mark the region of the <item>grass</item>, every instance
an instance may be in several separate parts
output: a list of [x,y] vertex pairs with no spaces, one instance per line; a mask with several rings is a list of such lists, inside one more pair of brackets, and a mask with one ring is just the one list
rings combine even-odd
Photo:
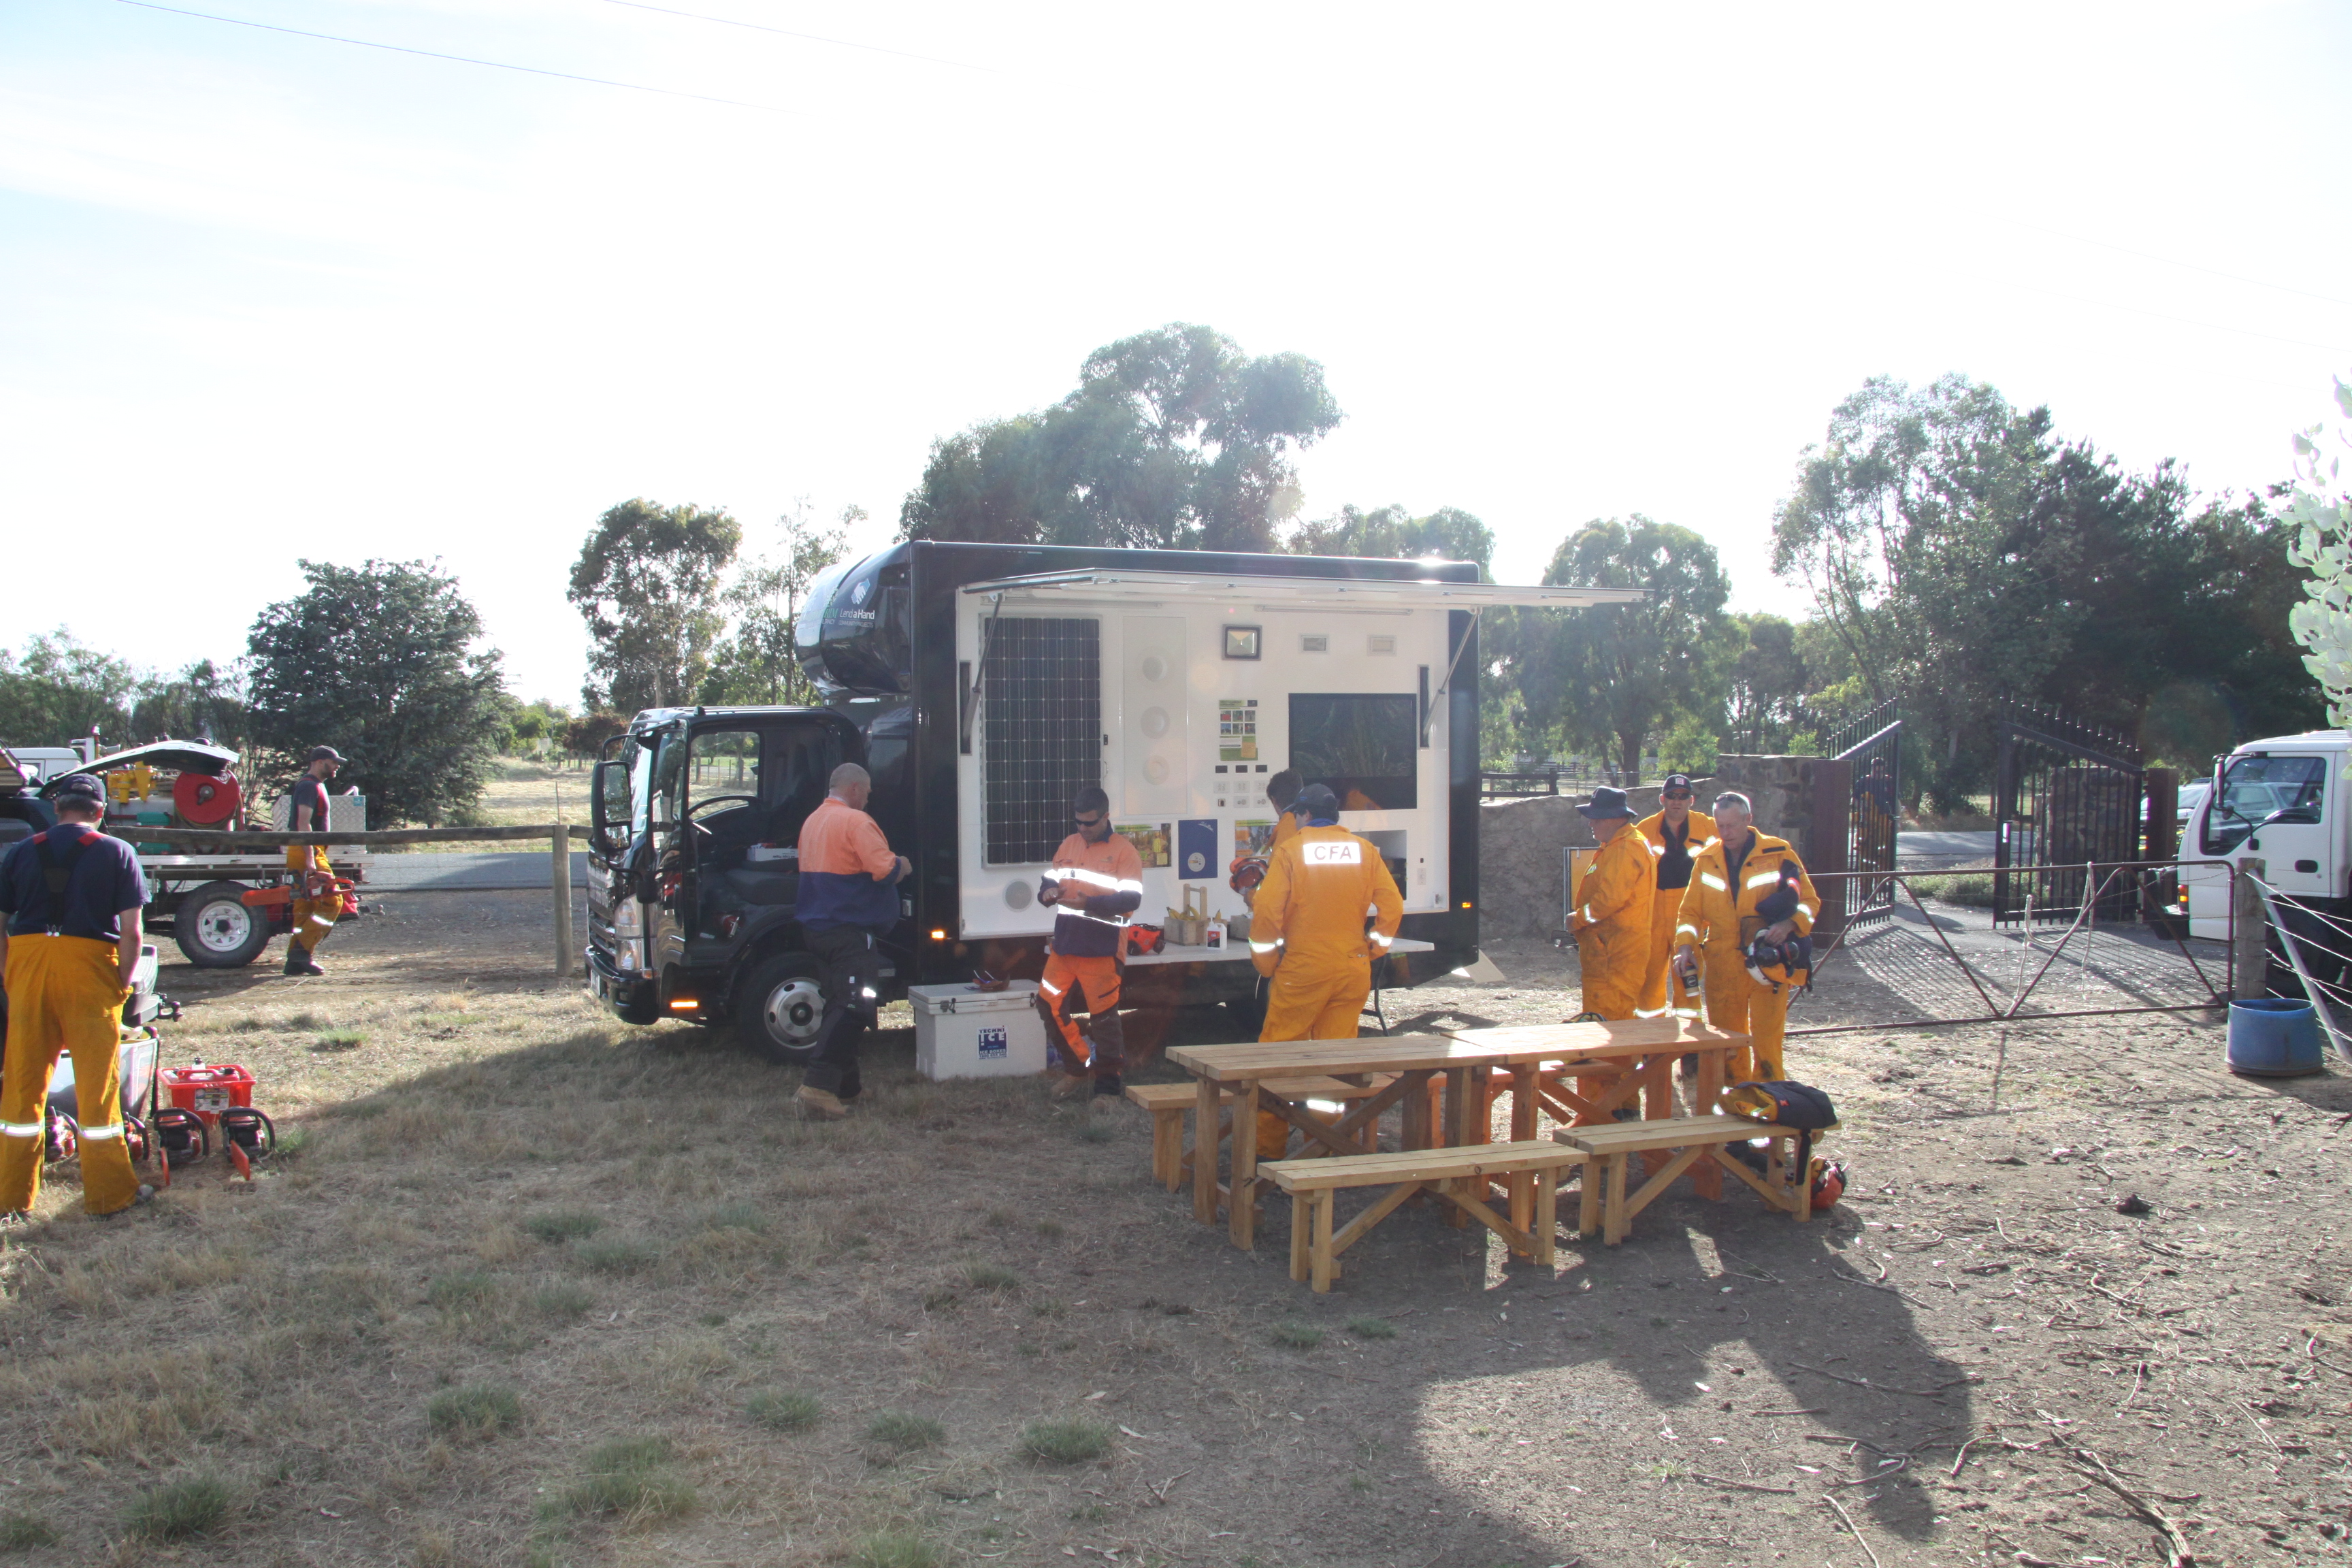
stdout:
[[1058,1464],[1079,1464],[1101,1458],[1110,1452],[1110,1428],[1100,1424],[1079,1419],[1034,1421],[1023,1429],[1020,1443],[1023,1451],[1041,1462]]
[[520,1426],[521,1407],[515,1390],[497,1384],[474,1384],[436,1394],[426,1405],[426,1418],[431,1428],[441,1435],[475,1439],[487,1439]]
[[1286,1348],[1299,1350],[1310,1350],[1319,1346],[1325,1336],[1323,1330],[1304,1322],[1290,1321],[1276,1325],[1270,1336],[1274,1343]]
[[1117,1129],[1106,1121],[1088,1119],[1078,1125],[1076,1136],[1083,1142],[1098,1144],[1110,1142],[1117,1137]]
[[44,1520],[27,1514],[13,1513],[0,1516],[0,1552],[27,1551],[43,1546],[54,1544],[58,1539],[56,1532]]
[[945,1440],[945,1430],[940,1423],[933,1419],[902,1412],[882,1412],[870,1420],[865,1434],[867,1440],[902,1451],[908,1451],[937,1446]]
[[1348,1320],[1346,1325],[1348,1331],[1359,1338],[1370,1340],[1388,1340],[1396,1338],[1398,1331],[1394,1324],[1386,1320],[1370,1316],[1356,1316]]
[[814,1427],[823,1419],[822,1403],[813,1395],[796,1393],[762,1393],[753,1395],[746,1404],[746,1414],[757,1424],[775,1430],[796,1431]]
[[1939,900],[1969,907],[1990,908],[1993,906],[1994,879],[1990,872],[1955,873],[1910,879],[1909,885],[1920,899]]
[[528,1217],[521,1222],[521,1227],[535,1237],[550,1243],[560,1243],[583,1239],[593,1234],[604,1223],[599,1215],[586,1211],[570,1210],[541,1214]]
[[550,1516],[611,1513],[639,1521],[675,1517],[690,1511],[698,1502],[696,1489],[674,1470],[676,1452],[668,1438],[658,1436],[614,1438],[591,1451],[583,1460],[584,1476],[543,1506],[542,1512]]
[[532,1306],[542,1315],[566,1322],[574,1321],[585,1315],[594,1303],[594,1298],[585,1288],[569,1281],[556,1281],[542,1287],[532,1294]]
[[215,1477],[202,1476],[166,1484],[140,1493],[125,1515],[125,1525],[131,1534],[155,1542],[173,1542],[205,1536],[217,1528],[231,1508],[234,1498],[227,1484]]
[[655,1262],[657,1255],[652,1247],[642,1242],[623,1237],[582,1240],[574,1244],[572,1253],[574,1260],[593,1272],[613,1274],[632,1274],[643,1271]]
[[765,1214],[755,1205],[746,1203],[733,1203],[722,1205],[705,1216],[701,1226],[707,1230],[739,1229],[757,1234],[765,1232],[769,1226],[769,1221]]
[[427,1287],[427,1301],[446,1312],[457,1313],[477,1310],[488,1304],[498,1294],[499,1283],[494,1276],[478,1270],[436,1278]]
[[1020,1289],[1020,1278],[1011,1269],[997,1265],[968,1264],[963,1267],[964,1279],[974,1289],[995,1291],[1012,1291]]
[[881,1531],[861,1537],[853,1549],[849,1559],[855,1568],[940,1568],[947,1560],[941,1548],[908,1531]]
[[352,1027],[337,1027],[321,1031],[315,1036],[312,1049],[323,1052],[334,1052],[357,1048],[366,1042],[367,1037],[364,1031]]

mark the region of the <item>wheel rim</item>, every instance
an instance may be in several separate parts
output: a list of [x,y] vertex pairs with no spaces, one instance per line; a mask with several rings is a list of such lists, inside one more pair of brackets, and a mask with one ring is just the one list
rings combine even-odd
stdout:
[[242,904],[221,900],[207,904],[199,913],[195,921],[197,944],[208,952],[225,954],[236,952],[249,942],[254,928],[252,912]]
[[780,1045],[795,1049],[803,1049],[814,1044],[823,1017],[824,999],[820,984],[811,977],[798,976],[788,979],[771,990],[762,1010],[767,1035]]

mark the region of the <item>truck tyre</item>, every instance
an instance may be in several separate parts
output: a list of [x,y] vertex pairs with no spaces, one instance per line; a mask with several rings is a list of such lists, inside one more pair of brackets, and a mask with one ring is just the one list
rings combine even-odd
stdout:
[[761,1059],[777,1066],[802,1065],[808,1060],[815,1047],[824,1007],[822,963],[808,952],[791,952],[771,955],[751,964],[739,985],[732,1012],[734,1028],[740,1044]]
[[260,910],[242,903],[243,886],[233,882],[218,881],[204,885],[182,896],[173,917],[175,941],[185,957],[194,966],[219,969],[247,966],[264,951],[273,934],[268,916]]

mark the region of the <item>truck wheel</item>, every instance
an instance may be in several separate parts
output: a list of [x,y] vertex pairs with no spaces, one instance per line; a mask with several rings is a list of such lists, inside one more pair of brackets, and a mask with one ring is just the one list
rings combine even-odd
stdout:
[[206,884],[181,897],[174,916],[174,941],[190,963],[199,967],[220,969],[247,966],[264,951],[272,933],[264,911],[242,903],[242,886],[226,881]]
[[739,986],[732,1013],[737,1037],[747,1049],[775,1066],[799,1065],[807,1061],[816,1044],[824,1007],[821,963],[804,952],[772,955],[753,964]]

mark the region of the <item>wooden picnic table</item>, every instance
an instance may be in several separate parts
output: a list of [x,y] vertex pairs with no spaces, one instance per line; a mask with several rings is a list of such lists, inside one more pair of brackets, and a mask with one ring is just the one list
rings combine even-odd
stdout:
[[[1644,1089],[1648,1116],[1674,1116],[1671,1072],[1680,1055],[1696,1052],[1701,1059],[1696,1110],[1712,1110],[1723,1085],[1724,1059],[1748,1038],[1674,1018],[1333,1040],[1244,1043],[1176,1047],[1167,1058],[1196,1075],[1195,1142],[1217,1124],[1221,1090],[1234,1092],[1230,1181],[1225,1189],[1233,1243],[1246,1250],[1254,1245],[1254,1206],[1258,1155],[1255,1105],[1280,1116],[1307,1137],[1308,1153],[1361,1153],[1365,1133],[1391,1106],[1402,1103],[1405,1149],[1491,1142],[1491,1110],[1483,1074],[1508,1071],[1515,1141],[1534,1138],[1538,1110],[1549,1104],[1562,1121],[1579,1112],[1604,1118],[1637,1089]],[[1328,1124],[1262,1088],[1265,1079],[1314,1074],[1342,1078],[1394,1073],[1394,1081]],[[1220,1194],[1213,1158],[1194,1159],[1195,1217],[1213,1224]],[[1563,1079],[1580,1065],[1617,1079],[1606,1092],[1587,1098],[1566,1087]],[[1510,1177],[1512,1222],[1523,1226],[1533,1220],[1534,1177]],[[1443,1113],[1432,1116],[1430,1088],[1442,1075],[1447,1090]]]

